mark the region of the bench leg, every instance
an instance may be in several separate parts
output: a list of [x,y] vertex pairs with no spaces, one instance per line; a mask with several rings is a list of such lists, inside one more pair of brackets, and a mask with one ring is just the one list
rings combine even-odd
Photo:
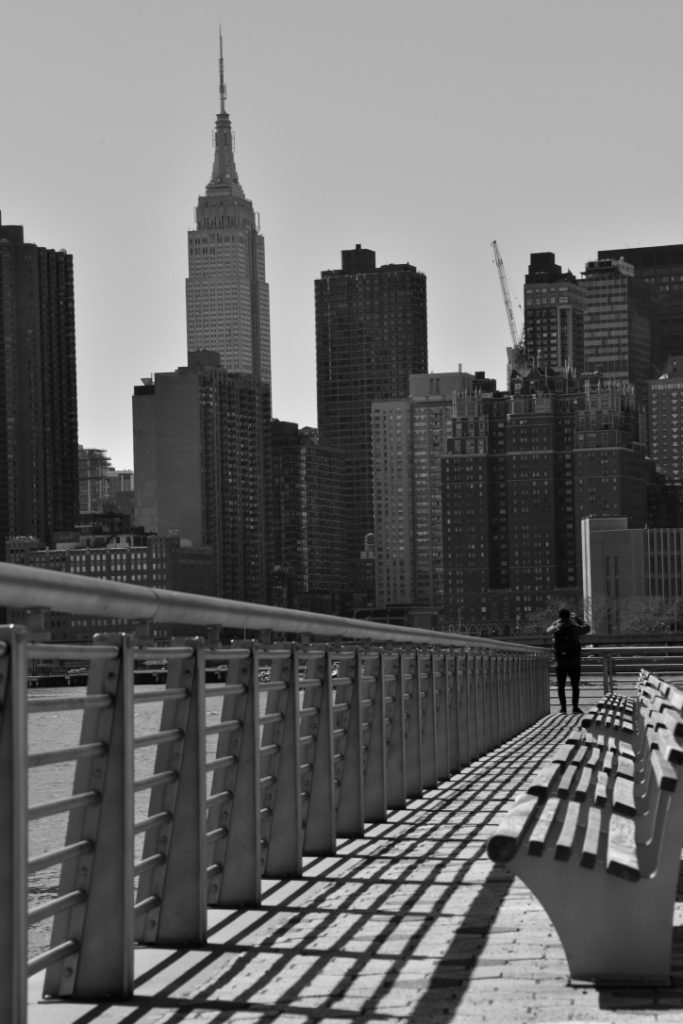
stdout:
[[556,929],[566,954],[572,980],[627,986],[670,984],[670,979],[675,891],[668,885],[658,885],[656,879],[641,879],[633,883],[607,873],[601,868],[593,870],[568,862],[558,865],[551,856],[532,857],[525,854],[516,856],[507,866],[521,878],[543,906]]

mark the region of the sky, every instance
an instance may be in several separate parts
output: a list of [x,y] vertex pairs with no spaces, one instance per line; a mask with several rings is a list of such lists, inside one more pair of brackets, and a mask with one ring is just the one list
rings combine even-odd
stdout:
[[227,95],[240,182],[260,215],[270,293],[274,416],[316,426],[314,282],[323,270],[341,266],[341,251],[359,244],[376,251],[378,264],[410,262],[427,276],[429,369],[434,372],[482,370],[505,387],[509,330],[491,243],[498,242],[520,328],[524,278],[531,252],[549,251],[578,276],[600,248],[682,243],[683,137],[681,130],[683,7],[679,0],[466,0],[87,0],[8,0],[0,14],[0,212],[3,224],[23,224],[25,241],[71,253],[74,259],[80,444],[107,450],[116,469],[133,468],[131,397],[140,379],[186,364],[185,297],[188,231],[194,227],[194,208],[211,175],[213,128],[218,107],[218,37],[222,25]]

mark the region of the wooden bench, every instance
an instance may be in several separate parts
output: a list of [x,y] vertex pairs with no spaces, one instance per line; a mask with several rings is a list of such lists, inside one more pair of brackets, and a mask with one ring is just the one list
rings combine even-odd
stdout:
[[566,953],[571,979],[605,984],[636,985],[669,984],[670,978],[673,915],[683,842],[683,697],[677,689],[642,671],[636,701],[608,696],[587,713],[518,797],[488,845],[489,858],[515,872],[540,901],[555,926]]

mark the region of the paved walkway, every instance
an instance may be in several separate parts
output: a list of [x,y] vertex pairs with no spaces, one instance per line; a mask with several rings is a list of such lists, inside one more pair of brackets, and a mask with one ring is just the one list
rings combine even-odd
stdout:
[[306,859],[303,879],[267,883],[263,906],[253,911],[209,911],[210,941],[205,949],[184,951],[143,949],[136,954],[136,993],[128,1002],[95,1006],[41,1002],[37,985],[32,985],[29,1024],[343,1024],[434,1024],[491,1024],[652,1021],[683,1022],[683,901],[676,905],[673,986],[665,989],[605,990],[569,985],[563,950],[548,917],[523,884],[489,861],[484,845],[513,794],[573,726],[573,718],[553,714],[403,810],[391,814],[388,823],[369,827],[364,839],[340,842],[338,856]]

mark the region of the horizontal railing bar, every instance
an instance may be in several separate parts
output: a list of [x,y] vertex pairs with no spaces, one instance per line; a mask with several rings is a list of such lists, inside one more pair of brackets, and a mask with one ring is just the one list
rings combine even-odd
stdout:
[[[61,644],[37,641],[29,641],[27,645],[27,655],[29,659],[40,660],[75,661],[100,661],[116,659],[120,656],[120,649],[114,645],[109,645],[69,643]],[[76,578],[64,573],[55,573],[66,578]],[[4,569],[6,563],[3,563],[3,575]]]
[[220,864],[215,862],[207,866],[206,873],[207,879],[214,877],[223,873],[223,866]]
[[228,832],[226,828],[221,826],[207,832],[206,838],[207,842],[212,843],[224,838],[227,836]]
[[170,823],[173,819],[172,814],[167,811],[163,811],[139,820],[134,823],[134,833],[140,834],[162,825]]
[[28,860],[28,871],[31,873],[36,873],[40,871],[74,859],[83,854],[90,854],[94,849],[94,843],[89,840],[81,840],[70,845],[49,851]]
[[134,915],[139,916],[159,907],[161,903],[159,896],[151,896],[135,904],[134,909]]
[[134,738],[134,745],[135,749],[140,749],[147,746],[158,745],[179,741],[183,738],[184,734],[181,729],[174,728],[140,736]]
[[29,806],[28,811],[28,820],[32,821],[62,813],[78,808],[96,805],[101,800],[100,793],[90,790],[68,797],[37,805]]
[[146,873],[157,867],[162,866],[166,863],[167,859],[166,855],[162,853],[156,853],[138,862],[134,866],[134,875],[140,875]]
[[233,731],[238,731],[242,726],[242,722],[236,719],[231,719],[226,721],[210,724],[205,727],[206,736]]
[[238,759],[235,755],[231,754],[206,762],[206,768],[207,772],[227,767],[230,767],[237,763]]
[[41,698],[32,694],[27,697],[27,713],[32,714],[68,711],[107,709],[113,705],[113,697],[109,694],[81,694],[70,697],[51,697]]
[[274,692],[281,692],[287,689],[287,683],[283,680],[271,680],[267,681],[259,682],[258,687],[260,693],[266,694]]
[[38,767],[106,755],[108,749],[107,744],[100,742],[79,745],[52,751],[44,751],[27,755],[27,763],[29,767]]
[[177,660],[184,658],[191,657],[194,653],[194,648],[190,646],[180,644],[172,647],[160,646],[150,646],[136,647],[134,653],[136,662],[140,660],[146,661]]
[[265,726],[278,724],[284,721],[284,715],[280,712],[271,712],[273,713],[264,714],[259,717],[260,724]]
[[279,752],[281,748],[279,744],[275,743],[264,745],[260,748],[260,753],[265,756],[270,756]]
[[213,683],[207,680],[207,685],[206,696],[213,698],[223,696],[238,696],[244,694],[247,689],[246,685],[241,683]]
[[157,787],[165,784],[177,782],[179,776],[177,771],[172,770],[165,771],[150,775],[135,781],[133,788],[137,792]]
[[28,961],[28,975],[32,976],[52,965],[61,961],[69,956],[77,954],[80,949],[80,944],[74,940],[68,940],[33,958]]
[[49,917],[53,917],[62,912],[84,903],[87,898],[85,893],[81,890],[76,890],[63,896],[57,897],[30,909],[27,913],[27,921],[30,926]]
[[214,806],[223,802],[233,799],[233,793],[226,789],[225,791],[213,794],[206,798],[206,806],[209,807]]
[[135,691],[133,698],[135,704],[145,704],[157,702],[168,702],[181,701],[188,698],[190,692],[185,688],[169,688],[143,692]]
[[177,623],[260,631],[273,630],[291,634],[306,634],[329,637],[335,640],[364,639],[402,643],[528,651],[538,654],[539,648],[491,638],[405,627],[298,610],[185,593],[46,569],[3,563],[0,579],[0,605],[11,609],[41,607],[73,614],[138,621]]

